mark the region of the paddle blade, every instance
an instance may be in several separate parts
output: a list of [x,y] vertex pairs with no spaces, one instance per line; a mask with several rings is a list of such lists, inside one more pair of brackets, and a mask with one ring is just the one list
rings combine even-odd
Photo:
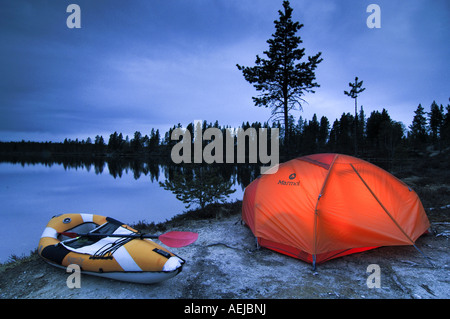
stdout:
[[198,236],[198,233],[190,232],[175,231],[171,231],[166,233],[159,236],[158,239],[164,244],[170,247],[174,247],[176,248],[183,247],[189,245],[193,243],[197,240]]

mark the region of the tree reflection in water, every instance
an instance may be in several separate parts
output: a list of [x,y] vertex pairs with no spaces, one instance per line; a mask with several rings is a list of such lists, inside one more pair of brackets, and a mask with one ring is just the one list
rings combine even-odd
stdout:
[[6,162],[23,165],[44,165],[50,167],[54,165],[61,165],[66,170],[81,170],[92,171],[96,174],[104,174],[108,173],[116,179],[131,173],[135,180],[142,178],[150,178],[151,182],[157,182],[161,187],[174,193],[179,200],[186,204],[187,209],[193,204],[197,204],[203,209],[208,203],[223,202],[235,191],[234,187],[239,187],[243,190],[249,183],[258,177],[260,170],[260,164],[175,164],[171,162],[144,160],[133,158],[85,158],[67,157],[53,158],[31,157],[3,160]]

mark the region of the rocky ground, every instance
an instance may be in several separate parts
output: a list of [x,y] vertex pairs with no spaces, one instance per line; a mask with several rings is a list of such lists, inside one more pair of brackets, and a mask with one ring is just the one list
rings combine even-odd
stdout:
[[[433,266],[412,246],[392,247],[385,247],[336,259],[321,265],[314,272],[310,265],[296,259],[285,256],[266,249],[255,249],[255,240],[250,230],[240,222],[240,215],[235,212],[214,218],[179,221],[167,226],[167,230],[186,230],[198,232],[200,237],[195,243],[185,247],[170,249],[187,261],[183,271],[175,277],[159,284],[150,285],[134,284],[84,275],[81,276],[81,288],[67,288],[66,281],[69,275],[64,270],[52,267],[35,255],[2,267],[0,271],[0,297],[4,299],[42,299],[108,299],[221,299],[225,298],[253,299],[257,298],[284,299],[310,298],[317,299],[446,299],[450,297],[449,258],[449,217],[450,209],[446,207],[430,215],[433,232],[418,239],[417,246],[432,260]],[[367,281],[369,274],[366,269],[373,264],[379,265],[381,272],[381,288],[368,288]]]

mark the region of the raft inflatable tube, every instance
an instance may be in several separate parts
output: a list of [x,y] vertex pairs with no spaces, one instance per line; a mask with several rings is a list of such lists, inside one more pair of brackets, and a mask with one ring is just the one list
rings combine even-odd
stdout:
[[[123,281],[148,284],[160,282],[176,276],[181,271],[185,261],[161,246],[149,239],[118,237],[108,237],[108,234],[133,234],[138,232],[134,229],[112,218],[90,214],[63,214],[52,218],[47,225],[39,241],[38,252],[41,257],[51,265],[61,268],[65,268],[73,263],[79,265],[82,274],[93,275]],[[69,238],[59,233],[70,232],[103,234],[106,236],[94,237],[83,236],[75,238]]]

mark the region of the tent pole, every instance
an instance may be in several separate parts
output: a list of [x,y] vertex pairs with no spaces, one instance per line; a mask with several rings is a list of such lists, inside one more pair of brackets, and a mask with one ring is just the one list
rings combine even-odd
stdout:
[[350,165],[354,171],[361,180],[366,187],[385,212],[399,229],[408,239],[416,249],[416,250],[420,252],[424,258],[425,257],[432,266],[435,267],[430,258],[425,255],[415,244],[414,242],[407,234],[397,222],[385,207],[371,189],[353,165],[353,164],[350,163]]
[[256,238],[255,236],[256,249],[258,250],[260,247],[258,240],[257,236]]
[[316,203],[314,211],[314,216],[313,237],[313,248],[314,254],[312,254],[313,262],[313,271],[317,270],[316,269],[316,264],[317,242],[317,233],[318,213],[318,209],[319,201],[323,195],[326,186],[333,167],[336,160],[339,155],[337,154],[336,154],[333,159],[333,160],[330,165],[326,176],[324,180],[319,194]]
[[394,223],[397,227],[406,237],[414,246],[414,242],[397,222],[390,213],[387,209],[378,198],[372,190],[359,173],[354,166],[350,162],[350,165],[354,171],[368,190],[381,207],[384,211]]
[[427,257],[415,244],[413,245],[416,250],[428,261],[433,268],[436,268],[434,264],[432,262],[430,257],[429,259],[428,255]]

